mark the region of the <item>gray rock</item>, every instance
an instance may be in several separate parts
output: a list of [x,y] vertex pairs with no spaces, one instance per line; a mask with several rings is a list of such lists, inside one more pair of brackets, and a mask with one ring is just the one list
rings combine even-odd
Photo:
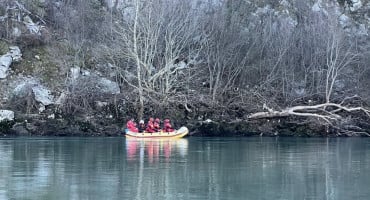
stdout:
[[343,29],[344,28],[345,28],[351,25],[352,25],[351,19],[347,16],[347,15],[343,14],[339,17],[339,22]]
[[4,55],[0,57],[0,79],[6,78],[7,76],[7,72],[12,62],[12,58],[8,55]]
[[46,106],[54,103],[54,97],[51,93],[49,89],[48,89],[40,83],[37,79],[33,78],[22,78],[18,80],[14,84],[18,85],[13,89],[12,94],[13,95],[17,96],[22,97],[26,96],[30,91],[31,90],[35,97],[35,100],[40,103]]
[[21,78],[16,80],[11,84],[16,85],[12,92],[12,94],[16,96],[20,96],[22,97],[28,94],[28,90],[37,85],[38,85],[38,81],[36,79],[32,78],[23,78],[23,77]]
[[0,56],[0,79],[3,79],[7,77],[7,72],[9,69],[13,61],[20,61],[22,56],[20,49],[16,46],[13,46],[9,47],[9,52],[8,52],[4,55]]
[[32,123],[26,123],[26,130],[32,132],[36,132],[37,130],[37,126],[36,126]]
[[10,120],[10,121],[14,120],[14,112],[10,110],[0,110],[0,122],[4,120]]
[[70,69],[71,77],[70,75],[70,80],[72,85],[75,85],[80,83],[80,81],[90,81],[92,80],[95,84],[96,82],[96,87],[100,89],[101,92],[106,93],[114,94],[118,94],[120,93],[120,89],[118,83],[115,82],[103,77],[100,77],[101,75],[98,71],[92,72],[85,70],[80,69],[80,67],[74,67]]
[[40,114],[41,113],[44,111],[45,111],[46,108],[45,107],[41,102],[39,109],[38,109]]
[[25,127],[23,123],[17,123],[10,129],[15,132],[16,135],[27,136],[25,135],[30,135],[30,133]]
[[74,67],[70,69],[71,77],[72,81],[74,81],[78,79],[80,75],[81,70],[80,67]]
[[50,119],[55,119],[55,114],[50,114],[52,115],[48,115],[47,118]]
[[48,105],[53,104],[53,100],[54,98],[50,93],[50,91],[43,86],[42,85],[38,85],[34,87],[33,86],[32,90],[35,96],[36,101],[37,101],[43,104],[44,105]]
[[108,105],[108,102],[97,101],[95,102],[97,107],[100,108],[104,107]]
[[90,76],[91,74],[92,73],[87,70],[81,70],[82,75],[85,76]]
[[25,25],[31,34],[40,35],[41,35],[41,28],[42,30],[43,26],[39,25],[38,24],[33,22],[31,18],[27,15],[28,16],[25,16],[23,20]]
[[10,46],[9,49],[10,50],[7,54],[11,56],[13,61],[17,62],[21,60],[22,58],[21,50],[20,50],[18,46]]
[[17,38],[21,36],[22,32],[21,31],[18,27],[14,27],[12,31],[12,35]]
[[118,83],[111,81],[110,80],[105,78],[100,78],[102,79],[98,80],[98,86],[101,90],[101,91],[105,93],[118,94],[120,93],[120,89]]
[[360,9],[363,5],[361,1],[362,0],[351,0],[352,4],[352,6],[350,8],[351,11],[354,12]]

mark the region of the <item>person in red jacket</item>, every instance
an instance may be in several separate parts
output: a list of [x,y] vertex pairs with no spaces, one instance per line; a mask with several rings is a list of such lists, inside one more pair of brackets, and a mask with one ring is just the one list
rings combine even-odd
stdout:
[[164,131],[167,132],[173,132],[174,130],[172,127],[171,123],[170,125],[170,120],[169,119],[165,119],[164,122]]
[[154,119],[152,118],[150,118],[147,124],[146,132],[152,133],[155,132],[154,123]]
[[136,124],[133,118],[132,118],[127,122],[126,126],[128,130],[134,132],[138,132],[138,127],[137,129]]
[[154,122],[154,128],[156,132],[159,132],[161,130],[160,125],[160,119],[158,118],[156,118]]

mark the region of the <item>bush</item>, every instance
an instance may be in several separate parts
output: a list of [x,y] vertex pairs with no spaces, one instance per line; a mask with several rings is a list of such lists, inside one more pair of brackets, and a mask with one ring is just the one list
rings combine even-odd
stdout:
[[0,122],[0,133],[8,133],[15,123],[16,122],[8,120],[4,120]]

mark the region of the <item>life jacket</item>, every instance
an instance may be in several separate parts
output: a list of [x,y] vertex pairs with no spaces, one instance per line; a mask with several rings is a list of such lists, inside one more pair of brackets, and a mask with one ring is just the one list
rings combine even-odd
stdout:
[[130,129],[133,127],[133,121],[129,120],[126,124],[126,126],[129,130]]
[[154,126],[153,124],[155,130],[159,131],[160,129],[160,124],[158,122],[154,122]]
[[165,132],[172,132],[175,130],[171,127],[173,126],[168,122],[165,122],[164,124],[164,128]]
[[134,132],[138,132],[138,128],[136,127],[136,123],[135,123],[131,120],[129,120],[126,125],[126,126],[130,131]]
[[148,121],[148,122],[147,126],[146,131],[150,133],[156,132],[155,131],[154,125],[152,121]]

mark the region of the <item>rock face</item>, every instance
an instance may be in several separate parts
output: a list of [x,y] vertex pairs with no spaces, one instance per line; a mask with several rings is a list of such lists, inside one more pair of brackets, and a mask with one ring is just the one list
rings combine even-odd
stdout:
[[111,94],[118,94],[120,93],[120,89],[118,83],[110,80],[106,78],[102,77],[99,76],[98,73],[91,72],[86,70],[81,70],[80,67],[74,67],[70,69],[70,80],[72,85],[77,85],[82,83],[80,82],[88,82],[93,81],[93,82],[95,86],[99,91],[99,92]]
[[54,103],[54,97],[55,96],[51,95],[51,91],[48,89],[37,80],[33,78],[24,78],[17,81],[17,85],[12,92],[12,96],[13,95],[20,97],[23,97],[27,95],[30,90],[31,90],[35,97],[35,100],[45,106],[50,105]]
[[14,112],[9,110],[0,110],[0,122],[4,120],[10,120],[10,121],[14,120]]
[[36,86],[32,88],[32,90],[35,96],[36,101],[40,102],[41,103],[46,106],[49,105],[53,104],[53,100],[54,98],[50,93],[50,91],[43,86],[41,85],[36,85]]
[[23,20],[24,20],[24,23],[27,28],[31,34],[41,35],[41,29],[44,27],[42,26],[41,26],[33,22],[31,18],[29,16],[25,16]]
[[4,55],[0,57],[0,79],[6,78],[7,74],[7,72],[12,62],[12,58],[11,57],[7,55]]
[[30,134],[28,130],[25,127],[23,123],[16,123],[11,129],[16,135],[25,136],[29,135]]
[[97,82],[99,88],[100,88],[102,92],[107,93],[114,94],[118,94],[120,93],[120,89],[117,83],[109,80],[109,79],[104,78],[100,78],[100,80],[98,80],[98,84]]
[[22,55],[20,50],[19,47],[15,46],[13,46],[9,48],[9,52],[8,52],[4,55],[0,56],[0,79],[3,79],[7,77],[7,72],[9,68],[13,61],[15,61],[16,62],[21,60]]
[[74,82],[75,81],[79,78],[81,70],[80,67],[74,67],[70,69],[71,76],[71,80]]
[[359,10],[363,5],[361,1],[362,0],[351,0],[352,4],[352,6],[350,6],[350,10],[353,12]]
[[9,55],[11,56],[13,61],[17,62],[21,60],[22,58],[21,50],[20,50],[18,46],[13,46],[9,47],[10,51],[8,52],[8,56]]

